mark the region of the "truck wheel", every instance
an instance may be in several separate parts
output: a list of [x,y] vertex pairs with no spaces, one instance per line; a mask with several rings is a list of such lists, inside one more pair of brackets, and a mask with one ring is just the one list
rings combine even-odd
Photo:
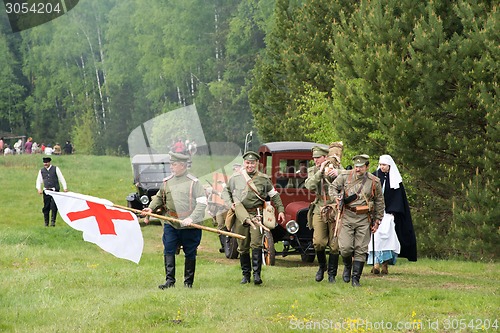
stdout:
[[263,243],[263,263],[268,266],[274,266],[275,264],[275,250],[273,237],[271,232],[265,230],[262,241]]

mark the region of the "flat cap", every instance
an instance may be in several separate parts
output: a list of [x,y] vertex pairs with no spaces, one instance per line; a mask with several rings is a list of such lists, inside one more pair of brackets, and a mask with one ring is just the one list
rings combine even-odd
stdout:
[[369,160],[369,155],[363,154],[359,155],[354,156],[352,160],[353,160],[354,166],[359,167],[365,165]]
[[259,156],[256,152],[252,151],[248,151],[242,156],[243,158],[243,160],[248,160],[255,161],[259,160]]
[[43,163],[46,163],[51,162],[52,159],[49,157],[43,157],[42,159]]
[[317,158],[323,156],[327,156],[329,152],[328,148],[324,148],[319,146],[315,146],[311,149],[312,151],[312,156],[313,158]]

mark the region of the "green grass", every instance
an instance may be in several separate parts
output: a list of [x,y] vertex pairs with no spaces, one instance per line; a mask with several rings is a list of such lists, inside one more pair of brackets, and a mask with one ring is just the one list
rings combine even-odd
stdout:
[[[240,285],[241,274],[238,260],[230,260],[218,253],[218,239],[216,234],[204,232],[199,252],[194,289],[182,288],[183,256],[177,256],[177,288],[161,291],[156,286],[165,280],[162,262],[161,226],[151,225],[141,227],[146,245],[139,265],[117,258],[82,240],[81,233],[69,227],[59,217],[56,228],[43,228],[42,199],[35,189],[36,174],[42,164],[39,156],[0,156],[1,202],[0,239],[0,331],[11,332],[292,332],[296,331],[355,332],[456,332],[499,331],[488,327],[488,321],[500,324],[499,270],[497,264],[421,259],[413,264],[401,258],[396,266],[390,266],[390,275],[382,277],[371,276],[366,266],[361,281],[363,287],[355,289],[340,281],[335,284],[313,281],[317,265],[301,263],[299,256],[277,257],[276,266],[263,268],[263,286]],[[133,190],[131,169],[128,158],[73,155],[54,157],[53,163],[61,168],[72,191],[108,199],[117,204],[125,204],[125,196]]]

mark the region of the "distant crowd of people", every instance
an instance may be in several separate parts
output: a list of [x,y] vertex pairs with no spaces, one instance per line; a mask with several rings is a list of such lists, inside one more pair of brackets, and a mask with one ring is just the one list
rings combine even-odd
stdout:
[[51,144],[47,144],[43,143],[39,144],[34,141],[32,137],[29,137],[23,145],[23,141],[20,137],[12,146],[7,143],[5,138],[1,136],[0,141],[0,155],[32,154],[56,155],[60,155],[64,154],[66,155],[73,154],[74,148],[70,141],[66,141],[64,147],[57,143],[53,146]]
[[195,140],[191,140],[187,139],[183,141],[181,138],[179,138],[173,142],[170,147],[170,150],[175,153],[185,154],[188,155],[192,156],[196,154],[197,150],[197,144]]

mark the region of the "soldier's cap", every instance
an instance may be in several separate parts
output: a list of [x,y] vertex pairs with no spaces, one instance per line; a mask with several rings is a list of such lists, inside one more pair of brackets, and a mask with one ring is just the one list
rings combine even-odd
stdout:
[[240,168],[241,168],[242,164],[241,166],[241,163],[234,163],[232,166],[233,169]]
[[170,157],[170,161],[173,162],[183,162],[187,163],[189,159],[189,156],[184,154],[179,153],[169,152]]
[[242,156],[243,160],[256,161],[260,160],[259,159],[259,155],[256,152],[252,151],[248,151]]
[[353,157],[354,166],[359,167],[365,165],[369,160],[369,155],[363,154],[359,155],[357,155]]
[[49,157],[43,157],[42,159],[43,163],[46,163],[51,162],[52,159]]
[[315,146],[311,149],[312,151],[312,156],[313,158],[317,158],[323,156],[327,156],[329,152],[330,151],[326,148],[324,148],[319,146]]

